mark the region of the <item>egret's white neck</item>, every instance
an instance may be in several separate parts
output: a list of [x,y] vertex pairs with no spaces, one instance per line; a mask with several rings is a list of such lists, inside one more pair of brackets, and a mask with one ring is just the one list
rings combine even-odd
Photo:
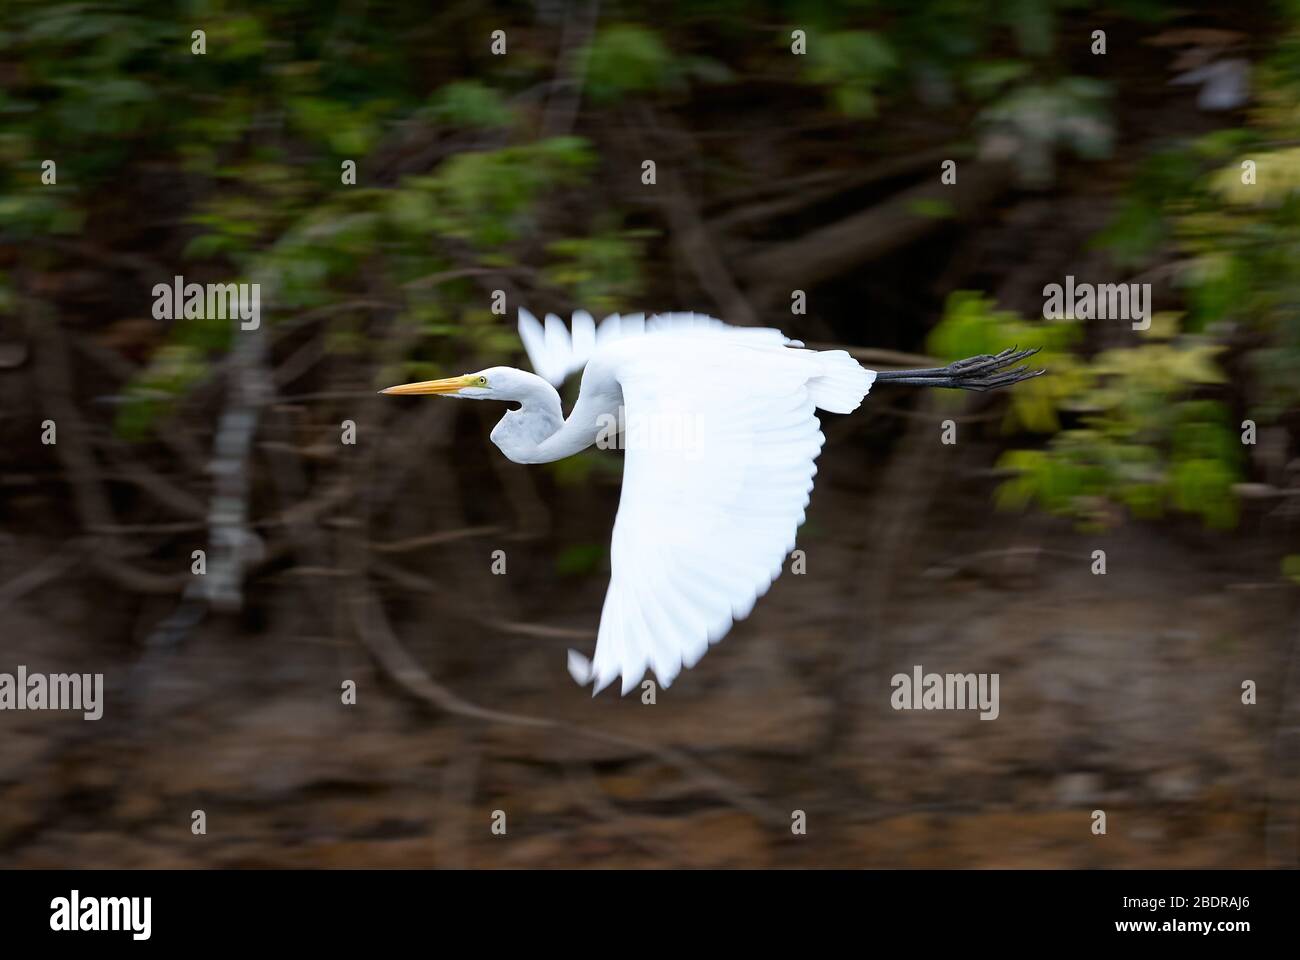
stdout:
[[548,382],[539,377],[531,377],[515,398],[521,405],[519,409],[508,411],[491,433],[491,439],[509,460],[519,463],[541,463],[559,460],[579,452],[594,443],[601,427],[600,414],[617,411],[622,396],[581,395],[568,419],[564,418],[559,394]]

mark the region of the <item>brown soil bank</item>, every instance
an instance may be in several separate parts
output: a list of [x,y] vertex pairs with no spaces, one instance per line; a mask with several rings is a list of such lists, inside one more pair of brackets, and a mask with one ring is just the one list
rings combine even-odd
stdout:
[[[575,589],[524,590],[528,572],[494,579],[460,609],[428,617],[406,587],[379,598],[395,624],[391,641],[419,674],[403,676],[340,615],[333,635],[291,626],[304,593],[273,577],[256,587],[279,612],[266,624],[208,619],[178,649],[143,656],[138,645],[103,643],[113,604],[70,572],[7,605],[3,668],[104,670],[109,691],[104,719],[92,723],[61,713],[8,713],[0,748],[0,865],[29,867],[80,866],[490,866],[1250,867],[1296,863],[1295,728],[1292,591],[1236,543],[1205,549],[1196,535],[1129,524],[1121,534],[1083,535],[1038,517],[996,517],[988,506],[988,482],[942,477],[928,508],[900,533],[873,529],[872,499],[857,485],[858,453],[842,441],[829,448],[802,540],[808,573],[783,575],[752,616],[650,705],[609,691],[594,700],[565,674],[566,630],[593,627],[603,579],[598,570]],[[982,721],[975,711],[892,710],[890,678],[919,664],[928,671],[999,674],[999,717]],[[49,545],[23,539],[4,548],[3,582],[19,576],[18,559],[49,553]],[[550,547],[511,554],[517,568],[547,559]],[[347,575],[323,576],[333,597],[348,595]],[[1107,550],[1107,574],[1093,575],[1092,550]],[[343,681],[357,682],[357,704],[341,703]],[[206,836],[191,832],[193,811],[206,813]],[[1245,680],[1257,684],[1257,704],[1242,704]],[[1105,811],[1106,834],[1093,833],[1096,810]],[[474,705],[510,716],[473,717]],[[433,705],[450,694],[454,713]]]

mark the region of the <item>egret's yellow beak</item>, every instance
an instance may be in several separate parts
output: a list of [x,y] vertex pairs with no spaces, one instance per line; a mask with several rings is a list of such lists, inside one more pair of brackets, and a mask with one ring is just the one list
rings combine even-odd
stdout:
[[411,383],[390,387],[380,391],[381,394],[392,395],[417,395],[440,394],[453,394],[464,388],[476,385],[478,378],[474,375],[463,376],[444,379]]

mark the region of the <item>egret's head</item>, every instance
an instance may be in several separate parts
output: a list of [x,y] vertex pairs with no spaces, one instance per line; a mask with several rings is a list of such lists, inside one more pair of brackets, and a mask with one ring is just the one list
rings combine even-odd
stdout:
[[507,401],[522,400],[537,389],[534,381],[540,380],[534,374],[508,367],[493,367],[478,372],[450,378],[412,383],[390,387],[379,392],[388,395],[437,395],[469,399],[491,399]]

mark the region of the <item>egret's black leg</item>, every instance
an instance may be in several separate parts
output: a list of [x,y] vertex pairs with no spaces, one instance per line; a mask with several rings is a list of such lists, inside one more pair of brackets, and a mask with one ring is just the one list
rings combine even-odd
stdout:
[[877,382],[971,390],[981,392],[1011,385],[1047,373],[1045,369],[1032,370],[1023,365],[1015,366],[1018,362],[1039,352],[1039,348],[1018,351],[1015,346],[994,355],[982,355],[960,360],[943,367],[877,372]]

